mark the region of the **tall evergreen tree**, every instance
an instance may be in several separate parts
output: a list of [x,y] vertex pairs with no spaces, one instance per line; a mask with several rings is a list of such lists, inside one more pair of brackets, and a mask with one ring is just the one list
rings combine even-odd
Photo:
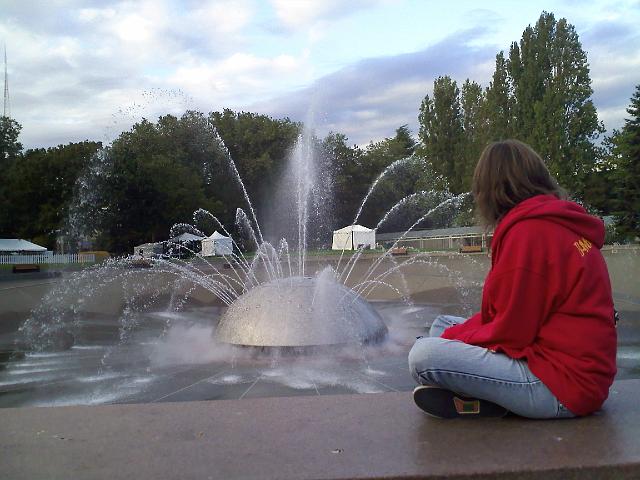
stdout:
[[433,171],[447,179],[452,192],[457,193],[464,191],[464,164],[461,160],[463,137],[463,120],[459,96],[460,92],[455,81],[448,76],[438,78],[434,81],[433,98],[427,94],[422,102],[419,115],[419,137],[422,143],[423,151]]
[[543,12],[534,27],[527,26],[519,43],[512,44],[507,65],[513,83],[515,120],[514,136],[531,144],[546,160],[551,172],[557,177],[560,183],[568,188],[577,196],[583,196],[586,179],[599,154],[594,141],[604,129],[598,121],[596,110],[591,99],[593,93],[586,54],[583,50],[574,27],[564,19],[557,21],[552,13]]
[[405,124],[396,129],[396,134],[391,142],[394,153],[401,158],[410,156],[416,151],[417,144],[411,133],[409,126]]
[[504,56],[504,52],[500,51],[496,56],[495,69],[491,82],[485,93],[486,100],[484,106],[484,116],[486,120],[486,129],[485,133],[487,141],[495,141],[509,138],[513,136],[514,110],[510,79],[507,67],[507,61]]
[[617,167],[614,176],[616,195],[613,205],[619,231],[624,235],[632,237],[640,236],[640,83],[636,88],[627,111],[630,115],[621,131],[614,134],[612,141],[613,145],[613,153],[616,159]]
[[462,172],[462,184],[464,190],[469,191],[471,187],[471,182],[476,163],[483,148],[486,142],[486,126],[484,118],[484,106],[485,100],[482,88],[478,83],[467,79],[463,85],[461,93],[461,106],[463,117],[463,127],[464,133],[462,151],[462,155],[459,156],[459,165],[457,170]]

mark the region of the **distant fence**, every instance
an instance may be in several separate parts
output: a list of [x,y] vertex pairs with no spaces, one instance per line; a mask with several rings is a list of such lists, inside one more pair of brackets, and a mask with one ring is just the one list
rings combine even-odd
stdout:
[[484,235],[468,234],[466,235],[456,235],[437,237],[413,238],[409,235],[405,238],[397,241],[397,245],[403,247],[409,247],[418,249],[439,250],[450,250],[457,249],[463,246],[478,246],[486,248],[490,242]]
[[96,259],[95,254],[77,253],[75,254],[47,254],[19,255],[0,255],[0,265],[34,264],[68,264],[91,263],[95,263]]

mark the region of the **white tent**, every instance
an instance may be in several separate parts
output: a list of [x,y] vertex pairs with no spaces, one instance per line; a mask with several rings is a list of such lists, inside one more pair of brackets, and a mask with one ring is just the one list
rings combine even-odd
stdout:
[[33,243],[26,240],[20,239],[0,239],[0,254],[17,253],[43,253],[47,251],[46,248]]
[[164,249],[166,254],[173,257],[185,258],[195,254],[200,253],[201,241],[207,237],[200,235],[193,235],[195,234],[185,232],[164,242],[165,247]]
[[333,232],[333,237],[332,250],[355,250],[363,246],[366,248],[375,248],[375,230],[359,225],[350,225]]
[[216,231],[212,235],[206,238],[202,239],[202,250],[201,252],[203,256],[227,255],[231,255],[233,251],[233,246],[232,239],[223,235]]

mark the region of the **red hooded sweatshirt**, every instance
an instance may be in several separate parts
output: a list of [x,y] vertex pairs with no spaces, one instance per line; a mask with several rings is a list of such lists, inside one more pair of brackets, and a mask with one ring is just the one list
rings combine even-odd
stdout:
[[462,324],[447,329],[441,337],[503,352],[511,358],[527,360],[530,369],[570,411],[577,415],[586,415],[598,409],[606,399],[616,372],[616,335],[611,287],[607,268],[600,250],[604,241],[604,227],[601,220],[588,214],[580,205],[548,195],[541,195],[524,200],[507,213],[497,226],[492,242],[492,266],[484,285],[481,311]]

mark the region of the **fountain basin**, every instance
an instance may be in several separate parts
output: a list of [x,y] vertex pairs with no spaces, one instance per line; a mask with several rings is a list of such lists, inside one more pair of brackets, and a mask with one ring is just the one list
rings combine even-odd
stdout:
[[227,310],[220,320],[215,334],[218,341],[236,345],[260,347],[309,347],[316,346],[373,343],[387,337],[387,328],[379,314],[369,303],[343,284],[321,276],[316,278],[302,277],[291,277],[279,279],[258,286],[241,295]]

